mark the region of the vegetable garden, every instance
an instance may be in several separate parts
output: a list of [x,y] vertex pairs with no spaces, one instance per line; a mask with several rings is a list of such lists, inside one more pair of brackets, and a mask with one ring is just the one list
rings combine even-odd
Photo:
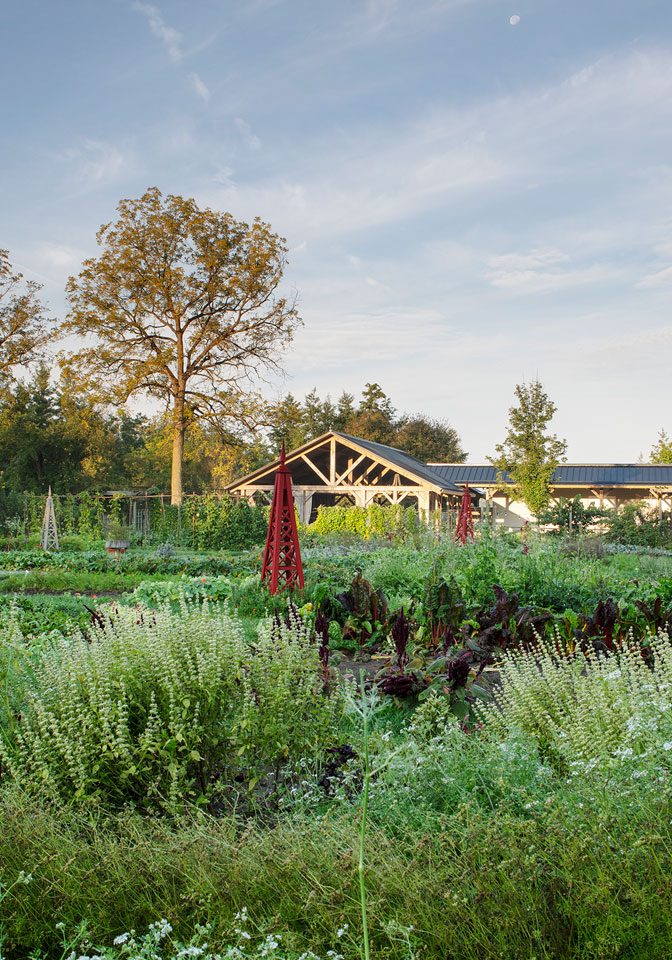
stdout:
[[588,536],[533,536],[525,553],[517,536],[484,532],[464,548],[436,537],[401,511],[370,521],[325,515],[301,533],[305,590],[271,597],[259,578],[263,526],[251,509],[224,508],[229,550],[208,546],[207,538],[134,544],[118,561],[104,553],[99,527],[65,529],[59,553],[36,550],[30,528],[8,537],[0,561],[0,936],[5,957],[107,957],[353,958],[361,955],[366,934],[370,956],[390,958],[661,958],[672,949],[672,706],[672,555],[662,548],[628,548]]

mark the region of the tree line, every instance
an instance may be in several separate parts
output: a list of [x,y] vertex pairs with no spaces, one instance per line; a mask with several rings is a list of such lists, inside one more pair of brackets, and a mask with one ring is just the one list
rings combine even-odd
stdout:
[[[63,494],[86,490],[115,491],[165,491],[170,488],[172,459],[172,433],[169,415],[151,417],[108,408],[73,388],[65,370],[55,382],[46,363],[38,363],[30,377],[7,388],[0,402],[0,486],[14,490],[44,492],[49,484]],[[334,403],[328,395],[322,400],[315,389],[301,401],[288,394],[277,401],[267,403],[263,419],[270,426],[249,432],[222,431],[209,421],[192,422],[186,434],[183,455],[184,488],[193,494],[214,491],[276,457],[282,441],[291,449],[332,428],[374,441],[396,445],[423,460],[463,461],[465,456],[454,428],[425,416],[397,416],[391,401],[378,384],[367,384],[359,401],[346,392]]]

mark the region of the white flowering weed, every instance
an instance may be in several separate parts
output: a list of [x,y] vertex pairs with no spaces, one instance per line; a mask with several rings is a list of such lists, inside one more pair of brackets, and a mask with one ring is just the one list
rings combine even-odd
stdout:
[[318,675],[318,655],[307,625],[296,615],[289,624],[262,622],[256,642],[250,645],[237,619],[206,604],[181,604],[178,614],[165,607],[155,612],[120,609],[83,635],[57,640],[40,656],[19,725],[0,730],[0,758],[9,774],[25,787],[47,790],[64,801],[89,802],[95,799],[113,807],[126,804],[175,811],[189,801],[208,802],[219,792],[252,790],[262,776],[277,775],[284,764],[318,753],[328,741],[339,697],[324,698]]
[[493,703],[476,708],[487,732],[505,736],[516,730],[525,731],[538,743],[542,752],[563,764],[606,764],[613,758],[619,760],[643,755],[649,750],[664,750],[672,734],[672,647],[666,633],[645,637],[645,659],[641,641],[628,640],[621,650],[607,656],[591,653],[559,654],[550,643],[530,652],[509,651],[500,662],[501,685],[495,692]]
[[[252,938],[248,935],[245,943],[239,940],[214,948],[211,943],[213,931],[210,925],[197,925],[191,939],[187,942],[174,938],[172,925],[164,918],[150,925],[146,933],[137,936],[134,930],[120,934],[113,939],[111,945],[93,946],[87,938],[85,924],[69,938],[62,923],[56,926],[61,933],[63,946],[62,957],[66,960],[189,960],[196,957],[202,960],[323,960],[311,950],[300,954],[282,949],[280,934],[269,934]],[[333,950],[328,950],[325,957],[331,960],[342,960],[342,955]],[[43,960],[43,953],[33,953],[34,960]]]

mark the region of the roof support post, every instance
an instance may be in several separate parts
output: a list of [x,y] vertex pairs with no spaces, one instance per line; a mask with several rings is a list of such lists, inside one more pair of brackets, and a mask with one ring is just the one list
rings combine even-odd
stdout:
[[418,506],[420,518],[428,525],[430,521],[431,501],[431,491],[427,490],[422,490],[418,492]]
[[355,489],[353,493],[355,505],[356,507],[366,509],[368,505],[368,499],[369,497],[367,489]]
[[307,491],[302,491],[294,494],[294,499],[298,510],[300,522],[304,525],[307,525],[310,521],[312,510],[313,494]]
[[336,486],[336,440],[333,436],[330,441],[330,458],[329,481],[332,486]]

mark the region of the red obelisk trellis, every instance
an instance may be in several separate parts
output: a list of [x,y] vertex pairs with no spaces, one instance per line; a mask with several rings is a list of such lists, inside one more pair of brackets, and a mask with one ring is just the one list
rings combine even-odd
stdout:
[[286,587],[291,589],[304,587],[304,579],[298,538],[290,472],[286,465],[284,442],[281,449],[280,465],[275,474],[274,489],[266,544],[264,552],[261,577],[262,582],[268,581],[270,593],[275,594],[278,590]]
[[466,485],[460,507],[455,533],[455,539],[463,545],[465,545],[468,538],[474,541],[474,533],[472,511],[471,500],[468,483]]

